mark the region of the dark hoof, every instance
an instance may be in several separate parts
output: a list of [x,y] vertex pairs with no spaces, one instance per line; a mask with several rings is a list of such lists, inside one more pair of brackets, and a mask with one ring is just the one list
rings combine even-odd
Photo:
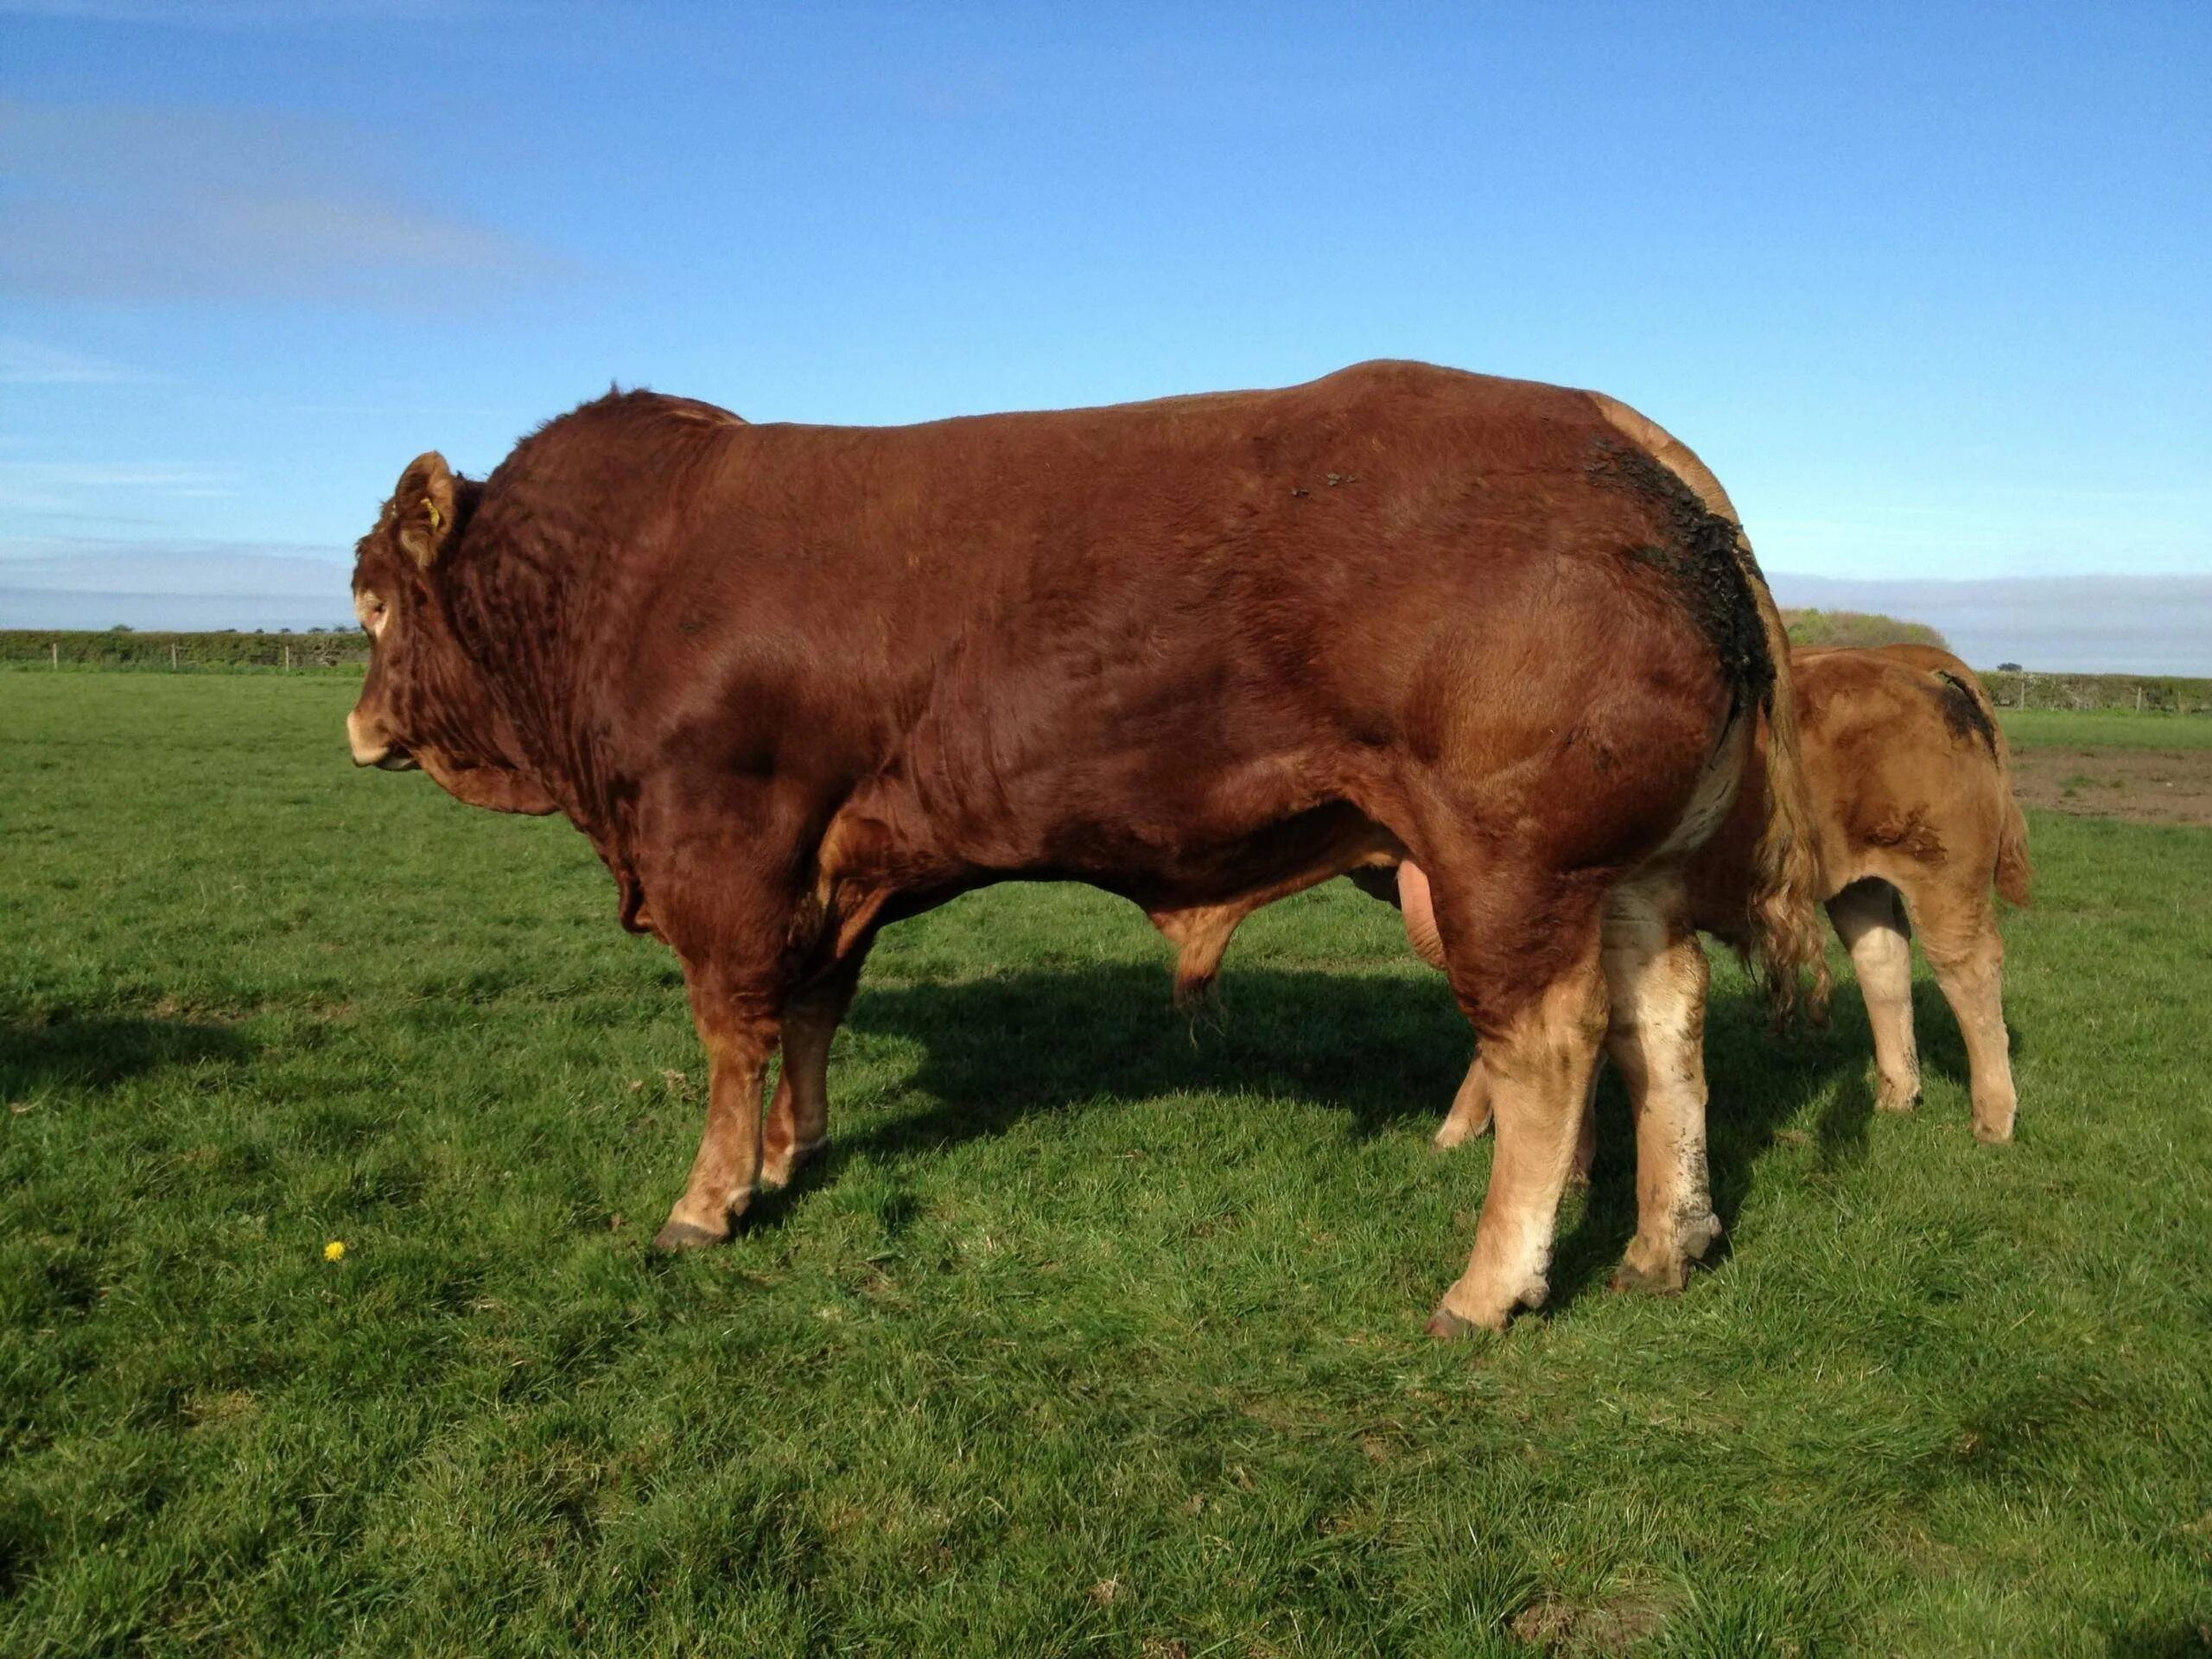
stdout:
[[706,1228],[692,1224],[671,1220],[662,1227],[652,1241],[652,1248],[657,1251],[669,1253],[701,1249],[723,1242],[728,1234],[718,1234]]

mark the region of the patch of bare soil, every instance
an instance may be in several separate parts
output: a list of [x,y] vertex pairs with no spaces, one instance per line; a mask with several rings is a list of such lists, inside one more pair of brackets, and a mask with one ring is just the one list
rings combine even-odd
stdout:
[[1539,1599],[1520,1611],[1510,1622],[1511,1633],[1522,1643],[1542,1653],[1567,1659],[1599,1659],[1625,1653],[1663,1627],[1666,1610],[1658,1601],[1645,1596],[1627,1594],[1587,1606],[1549,1599]]
[[2013,749],[2012,760],[2016,791],[2023,804],[2084,815],[2108,817],[2136,822],[2212,826],[2212,748],[2165,751],[2113,748],[2032,747]]

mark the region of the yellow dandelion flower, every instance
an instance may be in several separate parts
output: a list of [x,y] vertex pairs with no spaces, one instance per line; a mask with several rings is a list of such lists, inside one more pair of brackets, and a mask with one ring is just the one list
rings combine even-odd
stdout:
[[340,1262],[346,1255],[346,1246],[342,1241],[333,1239],[324,1245],[323,1253],[325,1260],[333,1262]]

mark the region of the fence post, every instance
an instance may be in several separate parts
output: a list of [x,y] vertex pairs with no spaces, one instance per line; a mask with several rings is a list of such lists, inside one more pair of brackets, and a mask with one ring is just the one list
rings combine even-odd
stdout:
[[170,647],[173,671],[178,667],[178,645],[173,642]]
[[291,665],[291,656],[288,643],[282,647],[283,652],[283,666],[284,670],[289,671]]
[[58,671],[59,660],[58,642],[50,642],[51,660],[53,668]]

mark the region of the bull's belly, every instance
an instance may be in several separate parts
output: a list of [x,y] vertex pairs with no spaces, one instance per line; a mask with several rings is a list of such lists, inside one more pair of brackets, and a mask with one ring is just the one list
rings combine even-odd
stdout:
[[1329,802],[1262,823],[1229,830],[1199,828],[1177,832],[1143,824],[1067,824],[1046,840],[1033,868],[1007,874],[1081,880],[1129,898],[1152,910],[1232,903],[1258,894],[1326,878],[1351,868],[1403,855],[1398,838],[1348,802]]

